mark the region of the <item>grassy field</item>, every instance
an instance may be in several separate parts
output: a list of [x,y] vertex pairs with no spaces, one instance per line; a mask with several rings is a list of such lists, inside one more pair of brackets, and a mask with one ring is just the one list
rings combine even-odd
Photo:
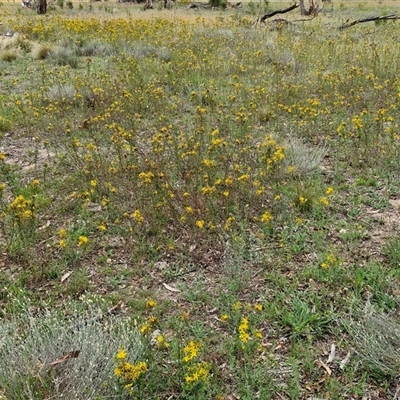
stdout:
[[143,11],[142,5],[93,4],[58,2],[43,16],[16,5],[0,4],[0,359],[0,400],[99,399],[394,399],[399,397],[400,353],[399,291],[400,267],[400,99],[398,21],[367,22],[342,30],[337,29],[348,19],[397,12],[396,3],[328,5],[317,18],[303,22],[297,11],[285,17],[291,23],[252,24],[269,6],[252,2],[239,10],[190,11],[178,4],[171,10]]

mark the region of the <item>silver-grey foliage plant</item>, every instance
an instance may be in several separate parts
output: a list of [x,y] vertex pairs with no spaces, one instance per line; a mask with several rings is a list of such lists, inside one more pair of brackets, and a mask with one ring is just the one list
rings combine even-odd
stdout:
[[114,377],[115,356],[119,349],[123,346],[133,361],[139,358],[143,350],[139,335],[129,319],[104,313],[97,307],[92,306],[84,312],[76,312],[67,317],[60,312],[48,309],[38,312],[33,311],[31,307],[26,307],[23,312],[0,320],[0,397],[8,400],[71,399],[81,399],[88,400],[102,398],[113,399],[118,391]]

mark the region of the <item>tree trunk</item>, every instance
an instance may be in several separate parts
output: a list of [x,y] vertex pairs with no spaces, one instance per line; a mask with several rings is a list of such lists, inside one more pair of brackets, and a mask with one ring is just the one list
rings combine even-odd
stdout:
[[308,11],[306,10],[304,0],[299,0],[300,7],[300,11],[301,15],[308,15]]
[[309,8],[307,9],[305,4],[305,0],[299,0],[300,5],[300,9],[301,15],[316,15],[318,12],[319,7],[318,2],[318,0],[309,0]]
[[40,0],[38,1],[37,12],[39,14],[46,14],[47,8],[47,0]]
[[145,5],[145,9],[153,9],[153,4],[152,0],[146,0]]

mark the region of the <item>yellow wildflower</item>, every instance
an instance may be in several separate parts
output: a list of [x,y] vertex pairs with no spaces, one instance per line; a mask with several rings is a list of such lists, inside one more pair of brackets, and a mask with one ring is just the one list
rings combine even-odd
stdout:
[[156,301],[155,301],[151,298],[149,298],[146,303],[146,308],[150,309],[154,308],[157,304]]
[[204,228],[204,224],[205,224],[204,220],[198,220],[196,221],[196,225],[199,229],[203,229]]
[[121,348],[118,352],[116,356],[116,359],[119,360],[125,360],[127,356],[127,354],[125,350],[123,349],[125,348]]
[[326,195],[330,195],[333,194],[334,190],[332,187],[328,187],[326,190]]
[[63,228],[59,229],[58,234],[58,235],[61,239],[66,238],[67,234],[67,233],[66,229]]
[[296,168],[295,166],[288,166],[287,168],[287,172],[290,173],[291,173],[295,172]]
[[241,175],[238,179],[238,181],[246,181],[250,179],[250,175],[248,174],[245,174]]
[[224,226],[224,230],[226,231],[229,230],[231,225],[234,220],[235,222],[235,218],[233,217],[229,217],[225,222]]
[[194,384],[200,381],[206,382],[209,372],[209,368],[208,364],[203,362],[193,366],[189,367],[188,372],[185,376],[185,382],[189,384]]
[[183,360],[184,362],[188,362],[195,358],[198,354],[201,348],[201,344],[197,342],[193,341],[190,341],[186,347],[184,347],[183,351],[184,355]]
[[169,347],[169,343],[167,342],[166,341],[163,335],[162,336],[161,334],[156,337],[156,341],[157,347],[161,349],[165,349]]
[[239,339],[242,343],[246,343],[250,338],[249,329],[249,322],[247,318],[242,318],[241,322],[238,328],[239,338]]
[[208,159],[204,159],[203,161],[203,165],[207,167],[207,168],[211,168],[211,167],[215,166],[215,161],[213,160]]
[[240,301],[236,302],[235,304],[233,304],[232,308],[236,311],[240,310],[242,307],[242,303]]
[[269,211],[265,211],[261,217],[261,222],[265,223],[269,222],[273,219],[272,215]]
[[154,173],[150,171],[151,172],[145,173],[147,172],[141,172],[138,176],[141,181],[145,183],[151,183],[154,177]]
[[325,197],[321,197],[320,199],[320,203],[324,206],[328,206],[329,204],[329,202],[327,198]]
[[132,218],[135,219],[138,224],[142,224],[144,222],[144,218],[140,211],[139,210],[135,210],[132,215]]
[[158,322],[158,318],[154,316],[153,317],[152,315],[148,317],[148,323],[151,325],[153,325],[157,323]]
[[28,219],[32,217],[33,216],[33,212],[30,210],[24,210],[21,214],[21,216],[20,214],[21,219]]
[[188,312],[183,312],[181,315],[181,317],[183,321],[187,321],[189,320],[189,316],[190,316]]
[[9,206],[9,209],[15,217],[22,219],[28,219],[33,217],[33,204],[31,200],[25,199],[23,195],[19,195],[13,200]]
[[81,235],[80,237],[79,235],[78,242],[78,246],[82,247],[83,246],[87,244],[89,240],[87,236]]
[[230,186],[233,184],[233,178],[231,177],[227,177],[229,178],[226,178],[224,182],[225,182],[225,185]]
[[128,382],[135,382],[142,374],[148,370],[147,365],[145,362],[140,362],[137,364],[132,364],[128,362],[122,361],[114,370],[114,372],[116,376],[123,379]]
[[215,186],[210,186],[206,185],[208,186],[202,187],[201,192],[205,195],[214,193],[216,190]]
[[140,332],[144,335],[148,334],[150,331],[150,324],[148,323],[143,324],[140,328]]

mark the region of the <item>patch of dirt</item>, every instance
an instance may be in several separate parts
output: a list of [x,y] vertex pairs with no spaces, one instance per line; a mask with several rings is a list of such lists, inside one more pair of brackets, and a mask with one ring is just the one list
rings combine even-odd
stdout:
[[[1,139],[0,152],[5,153],[5,164],[10,167],[11,172],[15,171],[21,174],[21,179],[28,182],[39,177],[46,167],[51,165],[55,158],[55,153],[46,148],[43,143],[37,140],[33,137],[17,136],[17,133],[8,133]],[[14,195],[7,186],[3,194],[3,200],[7,203],[12,201]],[[6,241],[2,234],[0,230],[0,248],[6,247]],[[3,179],[7,180],[7,177],[0,177],[0,183],[7,183],[2,181]]]
[[52,152],[41,143],[34,138],[36,137],[23,137],[15,138],[9,134],[2,140],[2,144],[0,147],[0,151],[4,153],[6,157],[5,159],[5,163],[20,170],[23,174],[30,175],[35,172],[43,170],[43,168],[50,164],[51,160],[54,159],[55,153]]
[[369,247],[377,249],[381,249],[390,238],[396,235],[400,234],[400,197],[389,199],[389,202],[391,206],[384,210],[375,210],[369,207],[366,211],[366,214],[372,219],[373,225],[373,229],[369,233],[369,237],[367,241],[368,248]]
[[[350,264],[355,263],[362,265],[366,262],[371,261],[384,264],[387,260],[384,254],[384,250],[390,240],[395,237],[400,235],[400,193],[388,200],[388,205],[384,208],[379,209],[369,206],[363,206],[360,215],[352,218],[352,223],[359,223],[360,231],[354,233],[355,237],[351,238],[352,232],[345,227],[336,232],[331,233],[332,239],[341,247],[342,257]],[[350,234],[350,238],[345,236]]]

